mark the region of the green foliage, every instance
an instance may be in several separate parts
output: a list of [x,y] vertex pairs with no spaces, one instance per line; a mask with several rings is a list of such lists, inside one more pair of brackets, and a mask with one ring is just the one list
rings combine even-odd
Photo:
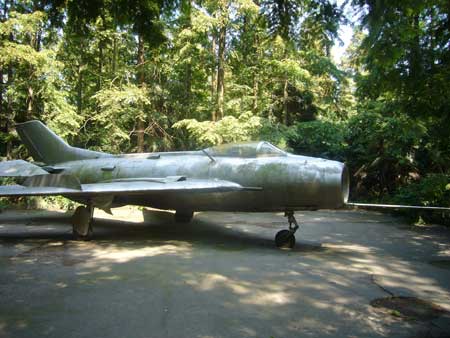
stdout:
[[66,210],[75,210],[76,208],[79,204],[64,197],[60,196],[46,196],[48,197],[39,198],[37,202],[38,207],[43,209],[50,208],[56,208]]
[[267,141],[273,144],[282,149],[285,149],[291,151],[293,149],[289,149],[288,142],[288,138],[289,128],[283,124],[279,123],[275,123],[269,120],[270,119],[261,118],[261,122],[262,124],[258,131],[258,135],[255,139]]
[[98,138],[100,149],[113,152],[120,152],[123,148],[125,144],[129,144],[132,132],[128,133],[127,131],[131,127],[135,128],[135,122],[138,118],[145,119],[145,111],[150,105],[147,89],[144,87],[140,88],[132,84],[127,84],[120,88],[114,87],[102,89],[95,94],[93,98],[97,104],[98,112],[90,119],[97,124],[97,127],[101,127],[103,131],[107,131],[107,133],[101,133]]
[[249,113],[243,114],[238,118],[231,116],[226,116],[221,120],[216,122],[206,121],[200,122],[194,119],[182,120],[174,124],[172,128],[179,129],[186,129],[189,135],[188,144],[194,145],[197,148],[202,148],[220,144],[252,140],[258,135],[258,131],[262,124],[261,119]]
[[5,198],[0,198],[0,211],[3,210],[7,209],[9,206],[9,201]]
[[416,182],[414,182],[404,187],[399,188],[395,193],[392,199],[393,202],[400,204],[424,206],[430,206],[439,205],[445,207],[450,207],[450,175],[440,174],[430,174]]
[[[0,67],[5,68],[15,66],[15,80],[9,79],[10,83],[6,92],[9,108],[15,108],[19,111],[27,111],[26,115],[18,114],[17,121],[30,119],[37,115],[54,130],[63,137],[77,134],[77,129],[82,118],[77,115],[74,108],[70,102],[68,93],[64,90],[64,82],[61,76],[63,64],[56,59],[56,45],[51,44],[45,49],[40,49],[36,36],[40,34],[48,19],[46,14],[41,11],[23,14],[15,12],[11,12],[8,20],[0,25],[0,34],[7,35],[15,38],[1,41],[2,51],[0,58]],[[30,35],[34,37],[30,41]],[[26,102],[26,108],[22,105]]]
[[[450,175],[440,174],[430,174],[416,182],[414,182],[397,190],[389,200],[392,203],[407,205],[428,206],[437,206],[450,207]],[[437,223],[450,225],[450,213],[445,211],[408,211],[407,213],[401,212],[411,220],[416,222],[421,219],[428,223]]]
[[360,52],[364,56],[361,61],[369,71],[359,75],[358,94],[363,97],[374,99],[388,94],[392,101],[399,103],[399,111],[415,116],[449,116],[448,106],[450,101],[448,95],[444,95],[450,88],[448,78],[450,74],[450,60],[448,56],[448,43],[450,36],[448,12],[448,1],[442,0],[407,1],[379,1],[357,0],[358,6],[366,8],[361,24],[369,32],[362,41]]
[[[96,21],[99,17],[104,18],[107,16],[113,16],[114,21],[121,26],[130,29],[136,33],[144,36],[147,41],[156,45],[160,43],[164,39],[161,28],[162,28],[157,19],[163,6],[163,1],[159,0],[126,0],[104,1],[82,0],[77,0],[73,1],[68,1],[68,8],[69,24],[74,31],[81,35],[87,33],[89,29],[89,25]],[[166,3],[170,4],[170,0]]]
[[[393,160],[405,169],[395,171],[402,180],[407,180],[410,169],[423,173],[448,173],[450,169],[450,131],[448,127],[450,122],[449,97],[446,93],[450,90],[448,78],[450,73],[450,60],[448,56],[448,42],[450,37],[448,9],[448,1],[376,1],[356,0],[355,4],[364,10],[360,29],[354,41],[356,45],[352,46],[350,62],[355,73],[357,98],[364,105],[383,105],[384,109],[378,109],[379,113],[392,119],[381,123],[380,133],[386,132],[386,151],[391,154],[379,157],[383,162],[388,155],[388,161]],[[386,129],[386,123],[392,127],[393,133]],[[368,160],[361,157],[361,161],[369,165]],[[400,125],[396,125],[394,118],[398,119]],[[362,153],[362,148],[356,155]]]
[[320,121],[316,121],[299,123],[291,127],[287,134],[287,144],[298,154],[309,156],[321,157],[336,160],[343,160],[346,149],[346,144],[344,138],[345,124],[336,124],[331,122],[318,120]]
[[427,130],[423,124],[404,115],[396,116],[390,116],[385,112],[388,107],[382,103],[374,103],[373,105],[361,108],[367,110],[361,112],[350,119],[347,126],[346,141],[348,145],[346,156],[349,165],[354,175],[354,193],[364,198],[379,198],[394,191],[397,187],[408,182],[409,178],[418,174],[417,159],[417,151],[421,145],[421,141],[426,134]]
[[[0,211],[9,208],[12,203],[11,199],[3,197],[0,197]],[[0,185],[6,185],[13,184],[14,182],[11,178],[1,177],[0,178]]]
[[0,197],[0,211],[12,208],[37,209],[46,209],[53,208],[67,210],[74,210],[78,204],[68,199],[61,196],[52,196],[48,197],[30,197],[8,198]]

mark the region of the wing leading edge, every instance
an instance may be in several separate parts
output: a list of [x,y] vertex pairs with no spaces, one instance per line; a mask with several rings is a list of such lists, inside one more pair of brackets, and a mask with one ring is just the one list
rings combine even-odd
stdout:
[[64,175],[56,174],[54,175],[45,175],[30,177],[21,185],[12,185],[0,186],[0,197],[27,196],[48,196],[61,195],[69,197],[85,197],[105,195],[139,195],[150,194],[154,192],[224,192],[252,190],[261,190],[261,188],[251,187],[244,187],[236,183],[228,181],[216,179],[174,179],[173,177],[163,178],[139,178],[106,182],[86,184],[80,184],[76,177],[69,175]]

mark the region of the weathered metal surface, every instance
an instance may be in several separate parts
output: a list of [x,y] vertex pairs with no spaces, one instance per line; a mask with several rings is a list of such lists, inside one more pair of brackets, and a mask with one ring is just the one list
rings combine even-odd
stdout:
[[47,174],[47,172],[38,166],[28,162],[21,160],[15,160],[11,161],[6,161],[0,162],[0,177],[26,177],[30,176],[37,175]]
[[[266,142],[243,143],[210,148],[200,151],[174,152],[127,155],[115,155],[98,153],[71,147],[37,121],[32,121],[22,125],[20,133],[33,156],[59,168],[65,168],[63,174],[76,177],[82,185],[82,192],[57,192],[80,201],[94,196],[110,194],[111,206],[129,204],[148,206],[165,209],[200,211],[216,210],[237,211],[263,211],[332,208],[338,208],[348,201],[348,173],[343,163],[322,159],[295,155],[287,153]],[[186,177],[185,181],[172,180],[168,177]],[[26,194],[24,189],[19,189],[17,193]],[[260,189],[248,189],[244,187],[256,187]]]
[[41,187],[47,188],[50,187],[55,187],[72,189],[81,191],[82,189],[80,182],[76,176],[63,174],[48,174],[44,175],[37,175],[29,177],[22,183],[23,186],[32,188]]
[[79,194],[80,190],[73,189],[61,187],[27,187],[20,185],[9,185],[5,186],[0,186],[0,196],[3,197],[28,196],[49,196],[66,195],[70,193]]
[[35,161],[41,162],[49,165],[73,160],[91,158],[112,157],[113,155],[105,153],[82,149],[70,146],[62,139],[43,124],[38,121],[31,121],[15,125],[16,129],[22,141]]
[[[108,195],[115,196],[125,195],[129,196],[133,195],[148,197],[156,193],[163,194],[183,192],[196,193],[208,193],[212,192],[216,193],[238,191],[259,190],[259,188],[248,187],[244,187],[236,183],[216,179],[212,180],[208,179],[187,179],[182,181],[152,182],[144,179],[140,180],[128,181],[108,182],[84,184],[76,186],[77,180],[75,176],[69,175],[47,175],[36,180],[36,176],[31,177],[22,185],[3,186],[0,190],[0,196],[12,196],[63,195],[69,197],[76,197],[84,199],[91,199],[92,197]],[[52,179],[43,179],[48,177]]]

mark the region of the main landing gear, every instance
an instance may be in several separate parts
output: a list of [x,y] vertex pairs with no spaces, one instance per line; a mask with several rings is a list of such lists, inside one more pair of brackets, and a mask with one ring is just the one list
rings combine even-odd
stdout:
[[193,219],[194,213],[193,211],[179,210],[177,210],[174,216],[175,222],[180,223],[188,223]]
[[277,233],[275,237],[275,243],[277,247],[284,248],[293,248],[295,245],[295,232],[298,230],[299,226],[294,216],[294,212],[292,211],[286,211],[284,216],[288,218],[289,227],[288,230],[282,230]]
[[91,239],[93,233],[92,224],[93,213],[94,209],[92,205],[85,206],[79,206],[75,211],[72,217],[72,228],[73,238],[76,240],[82,240],[86,241]]

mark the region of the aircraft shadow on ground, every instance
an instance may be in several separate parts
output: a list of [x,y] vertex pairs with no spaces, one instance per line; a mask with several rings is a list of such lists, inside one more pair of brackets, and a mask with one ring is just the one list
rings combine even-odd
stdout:
[[[195,218],[189,223],[175,223],[171,212],[158,211],[143,209],[143,216],[144,221],[140,223],[114,219],[93,218],[94,236],[92,241],[113,241],[117,243],[130,241],[140,242],[164,243],[170,241],[183,241],[195,245],[213,246],[225,250],[244,250],[249,248],[276,249],[273,238],[254,232],[249,233],[238,227],[240,223],[232,222],[235,226],[231,229],[213,220],[209,222],[204,219]],[[13,242],[30,239],[47,240],[71,240],[71,215],[54,212],[46,212],[45,215],[33,214],[29,216],[22,214],[17,217],[5,217],[0,220],[0,224],[16,225],[26,225],[16,230],[9,226],[7,231],[2,231],[0,226],[0,241],[7,242]],[[291,251],[298,252],[320,251],[324,250],[321,244],[297,240],[297,246]],[[274,226],[273,236],[282,228]],[[63,227],[68,227],[63,232],[61,231]]]

